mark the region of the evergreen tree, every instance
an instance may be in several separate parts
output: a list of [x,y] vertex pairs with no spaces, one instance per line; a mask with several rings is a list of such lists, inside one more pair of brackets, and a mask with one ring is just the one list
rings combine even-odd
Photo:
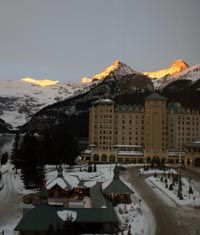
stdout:
[[22,178],[26,188],[32,188],[37,187],[42,185],[42,181],[44,177],[45,173],[44,172],[44,160],[41,156],[41,150],[40,143],[37,139],[33,134],[26,133],[25,137],[24,135],[23,143],[21,147],[21,156],[20,160],[22,172]]
[[11,160],[15,167],[16,172],[17,174],[17,169],[21,168],[20,167],[20,149],[19,151],[20,145],[20,139],[19,134],[18,132],[15,136],[15,139],[13,145],[11,156]]
[[8,153],[6,152],[2,154],[1,159],[1,165],[3,165],[7,163],[8,159]]

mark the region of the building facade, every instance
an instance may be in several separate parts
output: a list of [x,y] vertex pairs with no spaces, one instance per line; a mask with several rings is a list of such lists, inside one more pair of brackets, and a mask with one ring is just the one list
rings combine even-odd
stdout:
[[117,105],[111,100],[107,99],[99,100],[93,103],[89,113],[89,147],[83,152],[83,159],[92,162],[121,162],[144,163],[150,162],[152,158],[159,158],[166,162],[176,163],[185,161],[186,163],[191,165],[195,162],[188,153],[186,146],[192,142],[200,140],[200,114],[198,110],[185,109],[178,103],[171,102],[167,105],[167,98],[164,97],[156,93],[154,93],[144,99],[144,105]]

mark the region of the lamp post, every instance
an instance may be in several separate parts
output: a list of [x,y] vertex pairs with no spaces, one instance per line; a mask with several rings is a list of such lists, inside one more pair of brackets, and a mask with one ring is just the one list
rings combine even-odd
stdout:
[[179,151],[179,158],[178,173],[178,190],[177,195],[181,201],[182,198],[182,195],[181,190],[182,192],[181,181],[180,167],[181,161],[181,154]]

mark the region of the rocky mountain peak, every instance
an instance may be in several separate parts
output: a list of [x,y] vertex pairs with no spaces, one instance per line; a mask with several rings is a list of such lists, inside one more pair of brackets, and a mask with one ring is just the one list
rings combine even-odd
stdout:
[[180,72],[189,68],[189,65],[187,63],[180,59],[181,60],[177,60],[170,66],[176,68],[178,68],[176,69],[180,71],[178,72]]
[[123,63],[118,60],[115,60],[113,64],[105,69],[104,71],[100,73],[95,75],[91,78],[87,78],[85,77],[80,81],[83,83],[89,83],[94,81],[101,80],[108,76],[109,75],[114,75],[116,78],[124,76],[130,74],[137,73],[139,72],[136,72],[130,67]]
[[151,78],[155,78],[158,79],[162,78],[166,76],[172,76],[177,74],[183,71],[188,69],[189,67],[187,63],[186,63],[182,60],[176,60],[171,66],[165,69],[159,70],[160,71],[150,72],[144,72],[144,75],[146,75]]

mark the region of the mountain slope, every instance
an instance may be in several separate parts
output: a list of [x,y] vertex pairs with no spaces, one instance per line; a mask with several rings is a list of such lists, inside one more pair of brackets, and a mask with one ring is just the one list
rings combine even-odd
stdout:
[[200,64],[193,66],[183,71],[182,72],[177,74],[170,77],[168,76],[164,77],[158,81],[157,80],[157,85],[158,89],[163,89],[171,83],[178,80],[188,80],[192,82],[192,83],[198,81],[200,78]]
[[145,72],[142,74],[149,76],[147,77],[158,79],[162,78],[166,76],[170,76],[170,77],[174,75],[178,74],[183,71],[187,70],[189,67],[187,63],[186,63],[182,60],[178,60],[176,61],[168,68],[153,72]]
[[[83,89],[85,86],[82,84],[77,84],[68,82],[61,84],[57,82],[53,85],[40,85],[41,80],[32,80],[31,82],[26,80],[17,80],[13,81],[9,80],[7,81],[0,81],[0,118],[10,124],[14,127],[20,126],[24,124],[29,120],[31,116],[42,108],[48,105],[64,99]],[[46,80],[47,83],[52,82]]]
[[93,76],[92,78],[85,78],[87,77],[82,78],[81,82],[84,83],[88,83],[104,79],[105,78],[108,76],[115,76],[116,80],[117,79],[129,74],[133,74],[137,73],[138,74],[143,74],[135,71],[130,67],[123,63],[118,60],[116,60],[112,65],[108,67],[102,72]]
[[125,103],[132,104],[140,102],[147,94],[153,91],[153,85],[151,79],[144,75],[135,73],[124,76],[116,76],[113,72],[103,79],[94,84],[88,91],[67,99],[65,101],[59,102],[44,108],[34,115],[31,119],[20,131],[31,130],[44,131],[44,130],[52,127],[57,125],[61,125],[65,123],[72,123],[68,127],[70,132],[70,128],[77,129],[77,124],[77,123],[71,121],[76,119],[80,122],[85,123],[78,129],[85,128],[88,130],[88,120],[83,119],[88,117],[88,110],[92,102],[97,100],[101,98],[108,98],[118,102],[119,103]]
[[5,122],[4,120],[0,119],[0,133],[8,133],[12,131],[12,126]]
[[[38,126],[40,122],[44,125],[49,126],[48,122],[57,123],[72,115],[78,115],[81,113],[86,112],[91,104],[91,102],[100,98],[111,98],[123,103],[124,99],[127,103],[142,102],[139,98],[139,93],[143,93],[151,91],[155,88],[159,92],[163,91],[173,97],[172,93],[187,91],[194,93],[196,97],[200,89],[199,83],[200,75],[200,65],[193,66],[189,68],[187,64],[180,59],[172,64],[168,69],[164,69],[156,72],[147,72],[143,73],[135,71],[125,64],[119,61],[115,61],[112,65],[107,68],[101,73],[94,75],[91,79],[86,78],[82,80],[89,81],[89,84],[67,82],[62,84],[56,80],[52,81],[46,80],[35,80],[31,78],[27,78],[22,80],[12,81],[0,81],[0,118],[11,124],[15,128],[28,122],[26,126],[33,122],[36,127],[38,113],[43,115],[43,122],[39,117]],[[29,121],[34,114],[33,121],[29,122]],[[188,80],[188,82],[180,82],[183,80]],[[47,119],[53,119],[50,121]],[[62,106],[62,108],[57,108]]]

